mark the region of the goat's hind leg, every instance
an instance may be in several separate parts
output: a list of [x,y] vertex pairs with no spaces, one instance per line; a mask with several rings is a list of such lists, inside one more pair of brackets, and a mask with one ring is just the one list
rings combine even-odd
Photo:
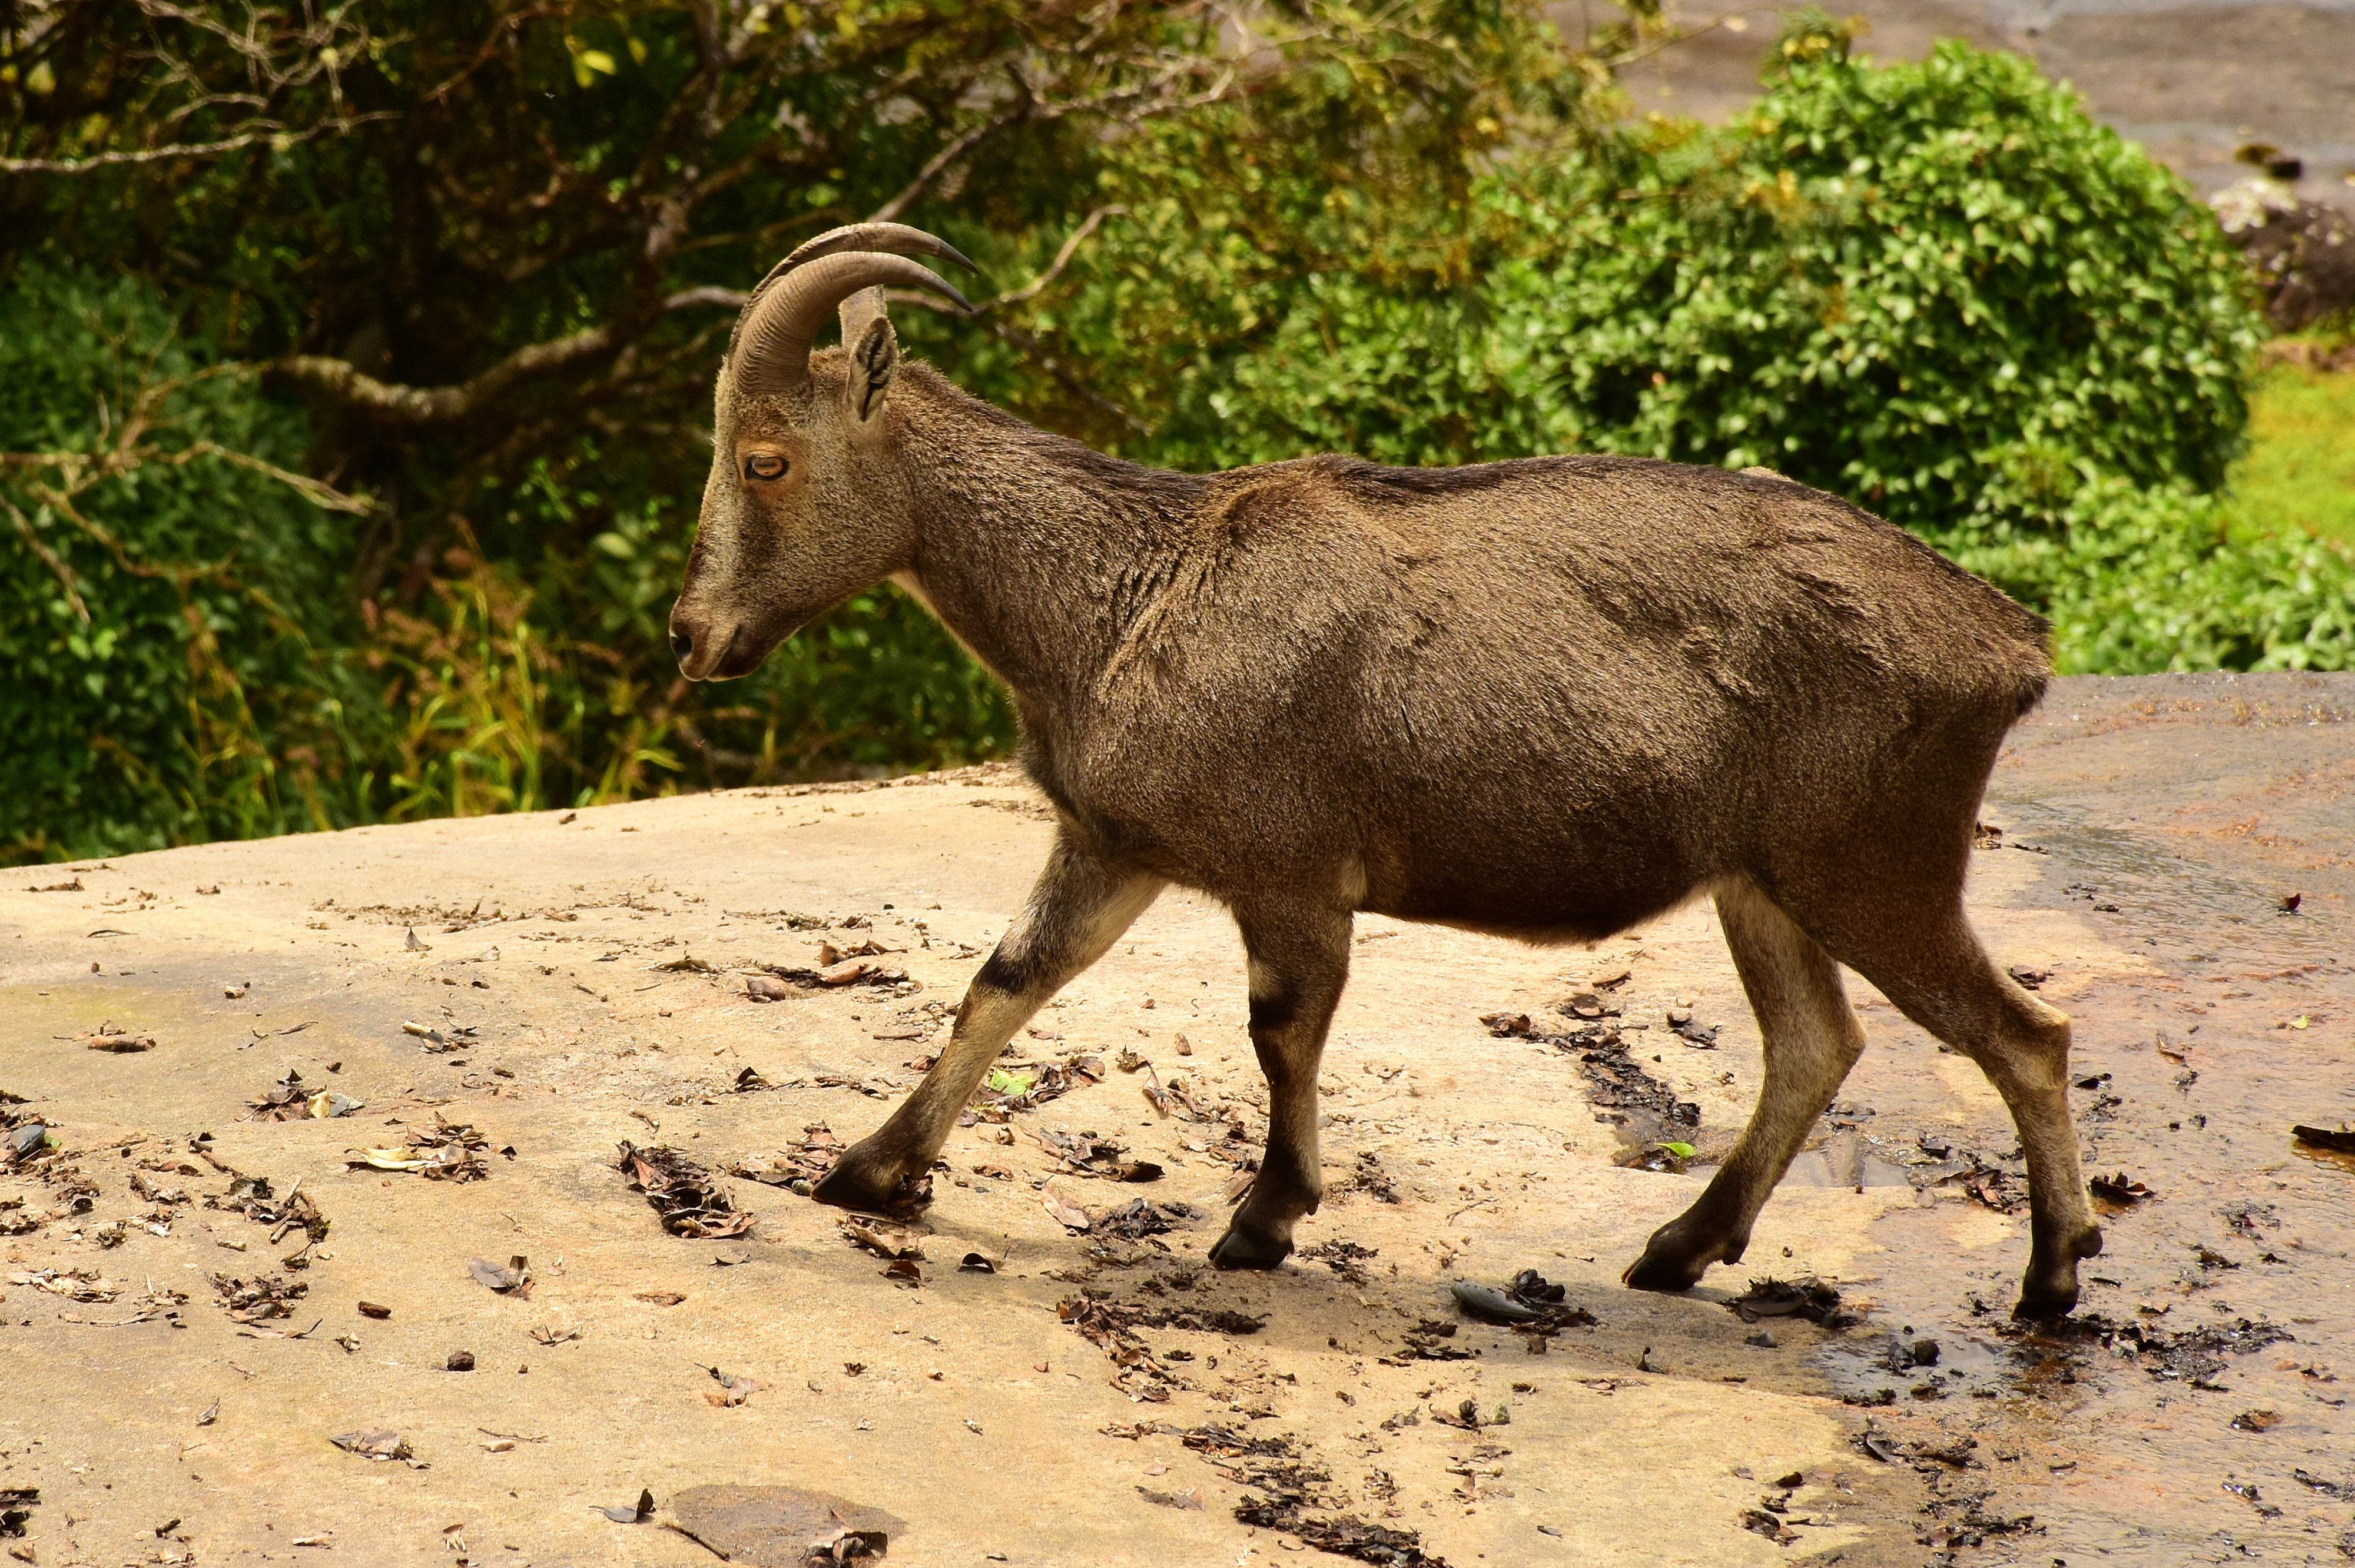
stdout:
[[899,1203],[902,1182],[926,1171],[990,1064],[1019,1028],[1064,985],[1095,961],[1157,895],[1163,882],[1111,864],[1092,855],[1064,834],[1058,841],[1024,910],[969,986],[954,1022],[951,1041],[924,1077],[881,1128],[848,1150],[812,1193],[820,1202],[863,1212],[888,1213]]
[[1293,1251],[1295,1221],[1318,1208],[1323,1188],[1318,1148],[1316,1081],[1323,1046],[1347,974],[1351,916],[1345,912],[1312,907],[1237,907],[1249,958],[1251,1035],[1270,1090],[1270,1126],[1260,1171],[1227,1230],[1209,1254],[1219,1268],[1274,1268]]
[[2062,1316],[2073,1308],[2079,1290],[2077,1263],[2100,1254],[2104,1238],[2094,1220],[2068,1099],[2071,1029],[2068,1016],[2037,999],[1997,969],[1972,931],[1957,900],[1912,929],[1878,922],[1843,940],[1844,957],[1912,1020],[1969,1057],[1985,1072],[2009,1108],[2026,1156],[2030,1198],[2030,1255],[2014,1316],[2030,1319]]
[[1691,1287],[1712,1263],[1740,1261],[1756,1216],[1863,1049],[1864,1033],[1845,996],[1838,969],[1824,949],[1753,885],[1729,884],[1715,895],[1720,921],[1764,1038],[1764,1082],[1758,1104],[1730,1156],[1689,1210],[1655,1233],[1642,1255],[1622,1277],[1631,1287],[1674,1292]]

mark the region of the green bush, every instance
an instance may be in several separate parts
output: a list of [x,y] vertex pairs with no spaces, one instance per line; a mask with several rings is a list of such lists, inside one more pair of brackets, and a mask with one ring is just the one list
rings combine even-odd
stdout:
[[1934,538],[1953,558],[2051,617],[2058,664],[2063,673],[2124,674],[2196,669],[2345,669],[2355,666],[2355,565],[2343,551],[2298,529],[2265,535],[2237,527],[2231,499],[2192,491],[2179,483],[2141,487],[2051,448],[2020,447],[2001,455],[1969,522]]
[[1566,156],[1504,161],[1480,183],[1458,231],[1399,270],[1322,270],[1261,282],[1227,313],[1263,324],[1215,349],[1218,387],[1196,407],[1178,397],[1153,444],[1168,455],[1221,464],[1336,447],[1408,462],[1454,461],[1584,447],[1738,467],[1758,462],[1856,498],[1912,526],[1950,524],[1972,512],[1989,450],[2019,441],[2056,443],[2138,483],[2219,484],[2246,422],[2243,374],[2259,330],[2237,258],[2181,183],[2087,116],[2076,98],[2020,58],[1944,44],[1923,63],[1880,69],[1849,58],[1837,34],[1797,37],[1794,56],[1753,110],[1721,132],[1656,121],[1590,139]]
[[349,820],[367,783],[354,757],[355,705],[368,700],[329,656],[355,630],[335,614],[353,549],[352,519],[316,503],[331,494],[268,468],[302,464],[308,441],[303,420],[257,397],[249,376],[213,363],[204,344],[177,337],[172,315],[137,282],[33,267],[0,289],[0,445],[13,459],[0,472],[0,513],[17,546],[0,555],[0,852],[13,858],[110,853],[210,837],[244,836]]
[[1953,524],[1976,507],[1991,451],[2022,441],[2056,445],[2136,483],[2221,484],[2247,420],[2243,376],[2259,334],[2242,268],[2210,215],[2175,177],[2092,120],[2073,93],[2019,58],[1944,43],[1923,62],[1879,70],[1849,58],[1838,35],[1798,34],[1788,66],[1752,111],[1721,134],[1640,133],[1617,161],[1569,175],[1577,205],[1548,204],[1542,182],[1505,199],[1547,238],[1530,265],[1513,273],[1500,312],[1532,333],[1551,313],[1557,368],[1596,445],[1686,461],[1767,465],[1858,499],[1910,527]]

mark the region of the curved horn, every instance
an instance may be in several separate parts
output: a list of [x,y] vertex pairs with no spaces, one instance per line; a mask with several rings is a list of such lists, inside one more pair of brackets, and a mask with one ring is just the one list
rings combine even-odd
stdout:
[[969,312],[973,308],[958,290],[919,263],[893,255],[862,251],[824,257],[776,280],[748,302],[729,356],[738,389],[757,394],[778,394],[807,384],[808,355],[819,330],[843,301],[863,290],[894,284],[926,290]]
[[756,295],[781,276],[814,260],[847,251],[881,252],[911,257],[932,255],[976,274],[979,269],[952,245],[927,231],[893,222],[868,222],[836,228],[802,243],[767,273],[753,291]]

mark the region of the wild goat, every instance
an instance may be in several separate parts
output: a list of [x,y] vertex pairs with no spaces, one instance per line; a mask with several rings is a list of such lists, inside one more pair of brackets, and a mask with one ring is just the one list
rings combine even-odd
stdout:
[[[1995,968],[1966,919],[1962,895],[1977,809],[2005,732],[2041,698],[2050,673],[2042,620],[1899,530],[1832,496],[1771,475],[1583,455],[1412,471],[1327,455],[1206,476],[1153,471],[1029,427],[900,356],[880,285],[963,296],[911,256],[969,262],[936,237],[875,223],[828,233],[788,256],[745,305],[717,383],[713,461],[670,637],[689,679],[741,677],[813,618],[887,578],[917,597],[1014,694],[1027,769],[1057,810],[1055,847],[1025,909],[974,979],[939,1061],[881,1128],[851,1150],[815,1192],[824,1202],[882,1211],[932,1162],[990,1062],[1038,1008],[1104,952],[1168,882],[1205,891],[1231,907],[1248,951],[1250,1033],[1271,1092],[1263,1165],[1210,1257],[1220,1267],[1274,1267],[1319,1200],[1317,1067],[1361,909],[1546,943],[1599,939],[1708,890],[1764,1037],[1764,1085],[1755,1114],[1697,1202],[1653,1234],[1625,1283],[1674,1292],[1743,1254],[1756,1214],[1865,1045],[1837,966],[1864,975],[1907,1016],[1980,1065],[2008,1104],[2027,1153],[2033,1236],[2019,1312],[2065,1313],[2077,1298],[2077,1261],[2099,1251],[2067,1102],[2070,1022]],[[812,354],[814,337],[839,305],[845,349]]]

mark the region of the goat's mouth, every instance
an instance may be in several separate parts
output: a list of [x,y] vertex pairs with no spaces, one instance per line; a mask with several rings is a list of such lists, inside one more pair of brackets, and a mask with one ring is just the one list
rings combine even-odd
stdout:
[[806,618],[790,616],[741,623],[733,630],[729,640],[709,664],[705,679],[728,680],[749,675],[805,623]]
[[728,641],[712,661],[704,678],[709,680],[730,680],[749,674],[765,659],[767,651],[760,649],[746,637],[744,627],[741,624],[731,631]]
[[674,620],[671,641],[681,675],[691,682],[727,678],[745,672],[726,667],[742,639],[741,623],[730,628],[726,641],[715,651],[708,637],[698,637],[679,628]]
[[815,617],[805,613],[771,612],[735,621],[727,629],[724,640],[709,641],[695,637],[693,650],[680,659],[680,673],[690,681],[726,681],[752,674],[782,644]]

